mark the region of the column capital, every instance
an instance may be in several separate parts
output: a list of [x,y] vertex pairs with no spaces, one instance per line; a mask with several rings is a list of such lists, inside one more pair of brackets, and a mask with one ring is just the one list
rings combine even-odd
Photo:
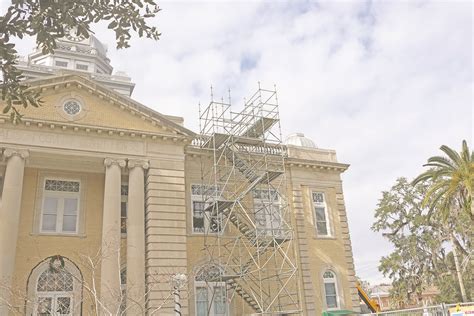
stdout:
[[120,168],[124,168],[126,165],[126,161],[124,159],[106,158],[104,160],[104,164],[107,168],[108,167],[112,165],[116,165],[120,167]]
[[9,158],[13,156],[17,156],[23,159],[25,159],[29,157],[29,151],[24,149],[18,149],[6,148],[3,153],[3,155],[7,158]]
[[140,167],[146,170],[149,168],[149,164],[148,160],[140,159],[129,159],[128,162],[128,168],[131,169],[135,168],[136,167]]

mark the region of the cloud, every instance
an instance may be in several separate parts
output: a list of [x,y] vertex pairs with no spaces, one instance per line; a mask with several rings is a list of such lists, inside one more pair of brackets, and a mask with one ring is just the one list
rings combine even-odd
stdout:
[[[188,127],[198,130],[198,103],[208,103],[211,84],[217,96],[227,96],[227,89],[232,89],[232,99],[236,106],[255,89],[259,80],[265,86],[277,85],[284,134],[303,132],[321,147],[337,149],[339,161],[352,164],[350,169],[343,175],[345,194],[357,272],[362,277],[374,282],[382,279],[376,268],[379,259],[391,250],[380,235],[370,231],[374,210],[383,190],[388,190],[398,176],[412,177],[421,171],[421,166],[429,156],[439,153],[438,148],[442,143],[459,149],[463,138],[472,142],[473,101],[472,50],[472,2],[395,1],[389,2],[215,2],[163,2],[156,23],[163,34],[160,41],[133,40],[131,49],[118,51],[114,49],[114,36],[101,24],[97,29],[97,36],[108,44],[111,60],[115,68],[126,71],[137,83],[133,98],[163,113],[183,116]],[[21,42],[21,53],[27,53],[26,42]]]

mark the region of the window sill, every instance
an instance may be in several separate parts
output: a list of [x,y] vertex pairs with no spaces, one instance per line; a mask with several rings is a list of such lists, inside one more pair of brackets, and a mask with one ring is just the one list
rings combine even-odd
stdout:
[[338,239],[334,236],[317,236],[317,235],[313,237],[313,239],[324,240],[336,240]]
[[30,233],[31,236],[39,236],[58,237],[72,237],[81,238],[85,238],[87,237],[86,234],[72,233],[49,233],[40,232],[36,233]]

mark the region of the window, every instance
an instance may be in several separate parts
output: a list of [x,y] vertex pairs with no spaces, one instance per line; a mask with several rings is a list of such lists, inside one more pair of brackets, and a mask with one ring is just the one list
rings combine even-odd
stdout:
[[61,67],[67,68],[68,66],[68,62],[56,60],[55,63],[56,66]]
[[122,184],[121,187],[121,232],[122,234],[126,234],[127,230],[126,223],[127,225],[127,220],[128,200],[128,185],[126,184]]
[[211,210],[205,211],[219,195],[220,191],[213,186],[193,184],[191,187],[191,196],[192,224],[193,233],[204,233],[209,230],[214,233],[220,233],[222,229],[221,227],[222,219],[222,215],[214,215]]
[[330,236],[330,231],[328,218],[327,207],[325,200],[325,195],[321,192],[313,192],[312,195],[313,206],[315,215],[315,222],[317,234],[319,236]]
[[225,282],[219,282],[211,281],[217,279],[222,273],[222,269],[214,265],[209,265],[200,269],[195,278],[195,292],[196,310],[195,314],[198,316],[222,316],[228,314],[228,310],[226,284]]
[[125,315],[125,314],[127,307],[126,285],[127,281],[126,272],[126,267],[125,267],[121,269],[120,274],[121,293],[120,310],[120,315]]
[[268,235],[281,235],[282,221],[280,199],[279,195],[277,191],[273,189],[254,189],[253,192],[256,226],[260,233]]
[[80,113],[82,109],[80,102],[78,100],[70,99],[71,100],[67,100],[63,105],[63,109],[65,113],[71,116],[72,116],[76,115]]
[[337,289],[337,282],[335,273],[329,270],[324,272],[323,277],[324,288],[325,294],[326,307],[329,309],[335,309],[339,307],[339,301]]
[[77,267],[67,259],[58,255],[46,259],[36,267],[32,271],[28,279],[28,298],[26,307],[28,315],[42,316],[47,315],[55,315],[70,316],[79,314],[81,307],[82,277],[80,272]]
[[43,199],[41,213],[40,231],[44,233],[65,233],[72,234],[77,233],[78,229],[79,206],[80,198],[80,182],[72,180],[45,179],[44,184]]
[[88,69],[88,65],[80,64],[76,64],[76,69],[80,70],[84,70],[87,71]]

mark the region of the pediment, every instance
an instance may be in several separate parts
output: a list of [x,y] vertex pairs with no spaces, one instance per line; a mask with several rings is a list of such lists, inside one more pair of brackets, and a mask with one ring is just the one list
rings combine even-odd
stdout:
[[30,106],[20,111],[25,120],[42,120],[54,123],[76,124],[96,128],[136,131],[137,134],[142,132],[163,135],[170,135],[170,137],[193,137],[195,134],[167,117],[131,99],[105,87],[87,78],[76,75],[63,75],[27,81],[32,88],[40,90],[43,106],[36,108]]

